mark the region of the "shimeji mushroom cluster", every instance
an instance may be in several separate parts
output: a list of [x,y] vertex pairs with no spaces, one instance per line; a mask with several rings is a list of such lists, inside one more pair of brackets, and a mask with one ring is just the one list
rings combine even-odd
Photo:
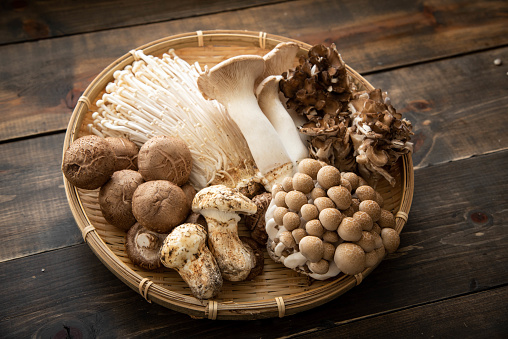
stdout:
[[358,274],[368,267],[372,267],[382,260],[386,252],[391,253],[397,249],[400,241],[399,236],[395,229],[395,218],[391,212],[383,208],[383,197],[354,172],[341,172],[335,167],[313,159],[304,159],[299,163],[298,172],[291,177],[287,177],[272,189],[273,199],[265,215],[268,238],[267,249],[272,258],[290,268],[319,280],[323,280],[335,276],[341,272],[352,275]]

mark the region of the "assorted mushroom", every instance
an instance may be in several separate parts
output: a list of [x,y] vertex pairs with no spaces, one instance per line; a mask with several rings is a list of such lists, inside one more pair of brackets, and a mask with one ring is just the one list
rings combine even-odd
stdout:
[[[89,127],[94,134],[77,139],[64,154],[62,171],[71,184],[82,189],[99,189],[99,203],[105,221],[126,232],[125,251],[133,264],[147,270],[170,268],[178,272],[196,298],[207,299],[219,296],[224,280],[233,282],[251,280],[263,272],[265,249],[270,258],[289,268],[318,280],[328,279],[340,273],[354,275],[379,263],[386,254],[395,252],[400,243],[393,213],[383,208],[383,198],[367,181],[374,183],[382,177],[394,186],[389,170],[401,155],[411,151],[411,124],[395,111],[385,93],[378,89],[369,92],[358,91],[348,76],[345,64],[334,46],[317,45],[299,59],[299,65],[293,68],[299,48],[296,43],[281,43],[263,57],[251,55],[232,57],[203,72],[197,63],[191,67],[172,52],[159,59],[136,51],[137,62],[115,73],[115,81],[109,84]],[[251,233],[251,237],[239,236],[239,223]],[[181,89],[171,88],[169,80],[177,76]],[[222,136],[212,138],[211,133],[218,127]],[[168,99],[175,99],[178,103],[174,108]],[[133,113],[140,118],[130,122]],[[165,124],[178,125],[178,131]],[[197,98],[188,101],[189,93]],[[152,72],[159,66],[162,72]]]

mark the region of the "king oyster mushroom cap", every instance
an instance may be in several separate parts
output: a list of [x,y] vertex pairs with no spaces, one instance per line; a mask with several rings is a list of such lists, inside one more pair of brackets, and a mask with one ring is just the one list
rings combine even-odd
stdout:
[[223,185],[214,185],[203,189],[198,192],[194,198],[192,205],[192,211],[201,213],[205,217],[208,227],[208,244],[210,249],[217,261],[223,275],[224,279],[231,281],[241,281],[246,279],[255,263],[255,259],[239,238],[238,231],[238,223],[241,218],[237,213],[248,214],[256,213],[257,207],[252,201],[236,190],[227,187]]
[[260,108],[254,93],[255,80],[263,74],[265,66],[265,61],[262,56],[244,55],[230,58],[201,73],[197,81],[199,89],[205,98],[216,100],[225,106],[229,115],[239,128],[246,140],[254,160],[261,174],[265,179],[264,185],[269,192],[274,183],[293,173],[292,162],[277,132]]
[[279,75],[291,68],[293,65],[297,54],[299,50],[298,44],[294,42],[281,42],[273,48],[273,49],[263,56],[263,58],[265,61],[265,69],[261,77],[258,78],[256,82],[256,86],[267,77],[274,75]]
[[217,296],[223,286],[223,281],[219,267],[214,257],[206,245],[206,239],[207,235],[205,229],[200,225],[190,223],[186,223],[176,227],[164,240],[163,244],[160,251],[160,260],[165,267],[175,269],[189,286],[193,295],[199,299],[209,299]]
[[303,142],[292,118],[280,100],[279,93],[279,81],[284,77],[272,75],[266,78],[260,83],[256,90],[256,94],[259,106],[277,132],[289,156],[293,162],[294,169],[296,168],[299,162],[303,159],[308,157],[309,153],[307,148]]

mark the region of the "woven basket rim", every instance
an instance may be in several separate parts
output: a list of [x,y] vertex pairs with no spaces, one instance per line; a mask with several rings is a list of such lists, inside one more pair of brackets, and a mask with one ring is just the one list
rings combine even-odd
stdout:
[[[282,297],[252,301],[228,303],[211,300],[202,302],[193,297],[174,292],[156,284],[127,267],[111,250],[97,233],[82,204],[78,190],[63,177],[66,195],[75,220],[82,233],[84,239],[95,254],[107,268],[128,286],[140,294],[149,302],[153,301],[163,306],[189,315],[196,318],[238,320],[255,319],[286,316],[316,307],[341,295],[360,283],[375,267],[368,268],[357,276],[347,276],[342,274],[319,287]],[[91,102],[113,77],[113,72],[123,68],[134,61],[134,50],[141,50],[146,54],[157,55],[167,51],[169,45],[176,50],[180,47],[197,47],[212,46],[216,44],[253,45],[262,49],[271,49],[281,42],[296,42],[304,52],[311,48],[309,44],[296,40],[263,32],[236,30],[210,30],[185,33],[166,37],[143,45],[118,58],[99,73],[82,94],[70,118],[63,146],[62,158],[64,152],[77,137],[84,117],[91,107]],[[396,215],[396,229],[399,234],[407,221],[412,201],[414,184],[411,154],[402,155],[402,171],[401,175],[402,195],[400,206]],[[368,89],[375,89],[372,85],[353,69],[346,65],[348,73]]]

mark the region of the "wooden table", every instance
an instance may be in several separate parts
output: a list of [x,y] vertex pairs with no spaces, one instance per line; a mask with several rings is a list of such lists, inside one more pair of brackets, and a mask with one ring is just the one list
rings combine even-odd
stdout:
[[[508,2],[501,0],[391,1],[389,6],[374,0],[338,1],[278,1],[262,0],[222,1],[76,1],[3,1],[0,10],[0,216],[0,338],[71,338],[176,337],[375,337],[410,337],[499,338],[508,336],[508,179]],[[67,203],[60,168],[63,140],[69,118],[82,92],[103,68],[131,49],[163,37],[184,32],[214,29],[240,29],[268,32],[314,44],[335,42],[345,61],[377,87],[389,92],[395,107],[414,124],[415,193],[409,220],[402,233],[400,250],[390,256],[358,286],[342,296],[312,310],[283,318],[249,321],[198,320],[148,302],[125,285],[104,266],[84,242]]]

